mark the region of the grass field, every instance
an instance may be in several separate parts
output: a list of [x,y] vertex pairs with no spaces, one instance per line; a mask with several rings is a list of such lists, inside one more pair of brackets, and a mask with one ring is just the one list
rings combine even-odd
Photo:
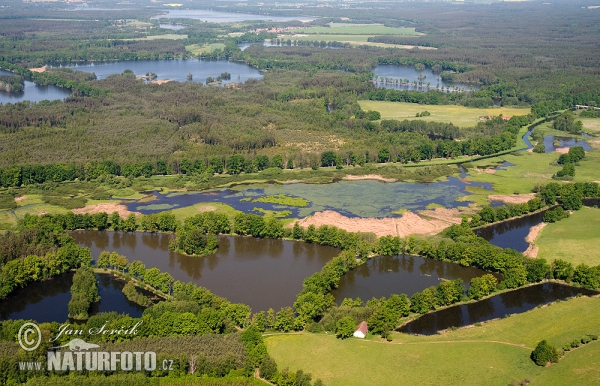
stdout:
[[291,30],[292,33],[317,35],[369,35],[373,36],[378,35],[390,35],[413,36],[421,36],[425,34],[417,32],[416,33],[415,28],[401,28],[387,27],[382,24],[358,24],[336,23],[330,23],[330,27],[315,27],[303,28]]
[[567,354],[559,363],[546,368],[537,367],[528,356],[542,338],[559,347],[588,333],[598,334],[600,330],[600,298],[576,298],[513,316],[485,323],[478,327],[464,328],[434,336],[416,336],[394,333],[392,343],[385,343],[377,338],[369,340],[350,339],[342,341],[331,335],[309,333],[276,335],[265,338],[268,352],[277,361],[279,368],[288,367],[292,370],[302,369],[308,371],[328,385],[388,385],[392,383],[411,385],[505,385],[527,379],[541,386],[550,374],[563,380],[570,374],[577,374],[578,383],[567,382],[562,384],[592,385],[600,374],[597,355],[600,342],[592,343]]
[[374,42],[367,42],[368,38],[375,35],[350,35],[316,34],[313,35],[301,36],[296,36],[282,35],[282,37],[300,41],[317,41],[334,42],[348,43],[354,46],[366,45],[371,46],[393,48],[399,48],[410,49],[416,47],[420,49],[435,50],[438,48],[412,45],[404,45],[384,43]]
[[195,55],[212,52],[217,49],[223,49],[225,48],[225,44],[221,43],[213,43],[209,44],[203,44],[205,45],[194,44],[186,46],[186,51],[190,52]]
[[555,223],[548,224],[542,231],[534,243],[539,247],[538,257],[544,258],[548,260],[561,259],[568,261],[575,265],[582,263],[589,265],[600,265],[600,252],[597,247],[600,246],[600,209],[596,208],[583,207],[581,210],[575,212],[568,218]]
[[584,129],[586,129],[586,131],[595,132],[600,132],[600,118],[581,118],[580,120],[582,121]]
[[[479,121],[479,116],[497,116],[501,114],[505,116],[522,115],[526,115],[530,113],[530,109],[526,108],[485,108],[481,109],[452,105],[421,105],[413,103],[378,101],[368,101],[358,101],[361,108],[366,111],[370,110],[379,111],[383,119],[391,119],[402,120],[406,119],[431,121],[435,122],[452,123],[459,127],[474,127]],[[416,118],[416,114],[425,111],[431,112],[430,116],[420,118]]]

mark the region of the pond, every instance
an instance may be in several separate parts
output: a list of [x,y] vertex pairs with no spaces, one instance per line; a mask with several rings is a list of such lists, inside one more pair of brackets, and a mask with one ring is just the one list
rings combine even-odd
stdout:
[[511,248],[519,252],[525,252],[530,245],[525,239],[530,231],[531,227],[541,223],[545,212],[538,212],[533,214],[491,225],[475,230],[475,234],[485,239],[494,245],[504,248]]
[[[462,279],[466,289],[471,279],[489,273],[480,269],[472,267],[464,267],[458,264],[430,259],[417,256],[401,255],[397,256],[382,256],[371,259],[364,264],[352,270],[341,278],[339,287],[331,292],[339,305],[344,298],[353,298],[360,297],[364,302],[374,297],[379,298],[383,296],[388,297],[392,294],[399,294],[403,293],[410,297],[415,293],[431,286],[436,286],[444,280]],[[498,279],[502,277],[497,274]]]
[[221,60],[179,59],[173,59],[171,60],[149,60],[127,61],[105,62],[70,65],[65,66],[75,70],[95,73],[98,79],[103,79],[112,74],[120,74],[127,70],[131,70],[138,76],[142,76],[149,72],[157,75],[157,80],[170,79],[168,80],[183,82],[187,81],[187,75],[191,73],[195,82],[205,83],[208,76],[215,78],[225,71],[231,74],[231,79],[222,81],[221,85],[244,82],[250,78],[259,79],[263,76],[259,71],[245,64]]
[[[570,148],[574,146],[580,146],[587,151],[592,150],[591,146],[585,141],[580,139],[570,137],[556,136],[551,135],[544,137],[543,141],[545,148],[545,153],[555,152],[557,148]],[[559,142],[558,146],[555,146],[555,141]]]
[[524,312],[545,304],[566,299],[581,294],[585,296],[597,295],[598,292],[581,288],[572,287],[567,285],[553,282],[549,282],[521,288],[516,290],[504,293],[473,303],[455,306],[426,314],[400,327],[395,331],[406,333],[426,335],[431,335],[452,327],[461,327],[502,317],[512,314]]
[[[29,283],[26,287],[15,290],[8,298],[0,301],[0,320],[15,319],[32,319],[38,322],[65,322],[68,318],[68,303],[71,298],[70,288],[73,280],[73,272],[68,272],[46,281]],[[133,317],[140,317],[146,308],[128,300],[122,292],[125,282],[110,275],[104,274],[96,274],[98,282],[100,301],[92,304],[89,314],[91,316],[103,312],[115,311],[119,313],[126,313]],[[144,295],[151,297],[155,295],[143,290]]]
[[[430,68],[426,68],[420,71],[416,70],[413,66],[389,65],[378,65],[372,72],[380,78],[375,83],[376,88],[385,88],[399,90],[404,90],[425,91],[438,89],[445,92],[447,87],[449,91],[460,91],[464,88],[466,91],[479,89],[473,85],[450,82],[442,80],[439,74],[434,74]],[[395,81],[401,82],[406,79],[409,84],[401,84]],[[421,86],[415,85],[413,81],[422,82]]]
[[172,30],[176,30],[174,31],[180,30],[186,28],[186,26],[185,25],[177,24],[166,24],[160,23],[159,26],[159,28],[167,29]]
[[[17,93],[10,93],[0,89],[0,104],[12,103],[12,104],[23,101],[39,102],[43,100],[62,100],[70,95],[70,91],[53,85],[41,86],[29,81],[24,81],[24,88],[23,92]],[[14,75],[14,73],[2,70],[0,70],[0,75]]]
[[[343,181],[327,184],[288,183],[284,184],[265,184],[241,185],[230,188],[213,190],[197,193],[173,193],[164,195],[157,192],[152,193],[153,198],[135,201],[123,202],[130,211],[138,211],[145,214],[154,213],[175,208],[188,206],[203,202],[221,202],[244,212],[250,212],[255,208],[274,210],[289,210],[292,217],[304,217],[323,210],[332,210],[349,217],[386,217],[395,216],[391,213],[400,209],[423,210],[429,205],[436,204],[449,208],[468,206],[469,202],[457,202],[457,198],[471,194],[466,190],[467,186],[475,186],[491,190],[491,183],[466,183],[455,177],[449,177],[444,180],[430,183],[420,183],[398,182],[386,183],[373,180]],[[307,207],[296,207],[250,201],[260,196],[279,194],[302,198],[311,202]]]
[[315,20],[313,18],[302,16],[286,17],[282,16],[264,15],[215,11],[209,10],[195,10],[188,9],[184,10],[170,10],[163,14],[152,17],[151,19],[177,19],[181,18],[188,19],[192,19],[215,23],[235,22],[244,21],[259,21],[259,20],[283,22],[296,20],[309,21]]
[[234,303],[243,303],[252,307],[253,311],[266,310],[271,307],[276,310],[284,306],[292,306],[298,293],[302,290],[302,283],[305,278],[320,270],[325,264],[339,253],[339,249],[312,244],[282,240],[258,239],[250,237],[219,236],[219,248],[215,254],[202,257],[192,257],[169,251],[168,247],[172,234],[163,234],[77,231],[71,233],[78,245],[90,248],[93,257],[97,258],[103,250],[114,251],[126,256],[129,262],[136,260],[143,262],[147,268],[155,267],[164,272],[169,272],[176,281],[193,282]]

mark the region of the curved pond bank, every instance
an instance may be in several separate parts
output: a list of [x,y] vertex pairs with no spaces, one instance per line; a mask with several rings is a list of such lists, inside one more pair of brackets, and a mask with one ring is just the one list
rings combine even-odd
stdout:
[[[71,299],[70,288],[72,284],[74,272],[69,272],[45,281],[31,283],[25,287],[17,289],[7,298],[0,301],[0,320],[15,319],[31,319],[40,322],[63,322],[68,320],[68,303]],[[92,304],[89,311],[90,316],[103,312],[115,311],[119,313],[126,313],[133,317],[140,317],[146,308],[128,300],[122,292],[126,282],[109,274],[95,274],[98,282],[100,301]],[[137,290],[149,297],[155,296],[138,288]]]
[[521,313],[558,300],[563,300],[578,295],[590,296],[599,294],[599,292],[570,286],[554,282],[547,282],[503,293],[477,302],[454,306],[427,314],[396,329],[397,332],[426,335],[431,335],[452,327],[462,327],[516,313]]
[[320,270],[330,260],[339,253],[339,249],[300,242],[236,236],[219,236],[219,250],[214,254],[202,257],[195,257],[178,254],[168,249],[172,234],[127,233],[88,231],[77,231],[71,233],[78,245],[90,248],[93,257],[97,258],[103,250],[114,251],[127,257],[129,262],[136,260],[143,262],[147,268],[155,267],[164,272],[169,272],[175,280],[194,283],[207,288],[212,292],[233,302],[248,304],[255,312],[272,308],[277,310],[281,307],[293,305],[297,295],[302,289],[302,283],[305,278]]
[[344,298],[353,298],[360,297],[364,302],[374,297],[379,298],[383,296],[388,297],[392,294],[399,294],[403,293],[410,297],[416,292],[419,292],[431,286],[437,286],[442,280],[450,280],[461,279],[467,289],[471,279],[489,273],[480,269],[472,267],[464,267],[458,264],[408,255],[399,255],[395,256],[382,256],[371,259],[364,264],[352,270],[341,278],[339,287],[331,292],[339,305]]

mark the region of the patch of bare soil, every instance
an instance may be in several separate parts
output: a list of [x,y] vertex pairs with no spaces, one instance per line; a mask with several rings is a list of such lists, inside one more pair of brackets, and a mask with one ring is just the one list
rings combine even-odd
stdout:
[[555,152],[557,153],[564,154],[568,153],[569,149],[568,147],[563,147],[559,148],[555,148]]
[[160,84],[158,85],[170,82],[172,80],[166,79],[162,80],[153,80],[148,83],[156,84]]
[[536,258],[538,253],[539,249],[535,244],[535,241],[541,231],[548,223],[543,222],[539,224],[532,227],[531,228],[529,233],[525,239],[530,245],[527,249],[523,254],[528,257],[532,258]]
[[526,203],[535,197],[535,193],[528,194],[523,194],[501,195],[489,195],[488,198],[490,200],[503,202],[507,204],[519,204]]
[[460,223],[460,219],[453,215],[449,215],[448,209],[438,208],[436,210],[428,211],[421,211],[421,216],[411,212],[404,213],[400,218],[350,218],[330,210],[316,213],[299,221],[299,225],[306,228],[311,225],[318,227],[322,225],[332,225],[350,232],[373,232],[379,237],[389,235],[394,236],[405,237],[415,234],[434,234],[438,233],[445,228],[455,223]]
[[113,203],[100,203],[102,204],[88,205],[83,208],[76,209],[72,210],[73,213],[78,214],[82,214],[87,213],[91,214],[104,212],[110,214],[116,211],[123,218],[127,217],[128,215],[132,213],[138,216],[142,214],[138,212],[133,212],[129,211],[125,205]]
[[24,196],[16,197],[14,199],[15,202],[19,202],[23,201],[27,199],[27,196],[23,195]]
[[210,205],[204,205],[206,206],[202,206],[198,207],[198,211],[201,212],[207,212],[216,211],[218,208],[214,206]]
[[382,177],[383,176],[372,174],[368,174],[366,175],[347,175],[343,177],[343,180],[348,180],[352,181],[357,180],[375,180],[385,182],[395,182],[396,180],[394,179]]
[[44,72],[49,68],[46,66],[42,66],[44,67],[34,68],[33,68],[28,69],[32,72],[36,72],[41,73],[39,72]]

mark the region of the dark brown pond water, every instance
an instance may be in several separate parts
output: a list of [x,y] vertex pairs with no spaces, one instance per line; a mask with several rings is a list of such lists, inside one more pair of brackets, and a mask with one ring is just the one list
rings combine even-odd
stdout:
[[338,304],[345,298],[353,298],[360,297],[364,302],[374,297],[379,298],[383,296],[387,297],[391,295],[404,293],[410,297],[416,292],[421,291],[430,286],[436,286],[444,279],[449,280],[462,279],[466,289],[471,279],[489,273],[473,267],[464,267],[457,264],[424,258],[416,256],[382,256],[372,259],[353,270],[341,278],[339,287],[332,292]]
[[497,318],[516,313],[521,313],[532,309],[540,305],[548,304],[557,300],[563,300],[581,294],[587,296],[599,294],[598,292],[557,283],[549,282],[518,289],[514,291],[506,292],[478,302],[451,307],[424,315],[417,319],[397,329],[398,332],[427,335],[431,335],[452,327],[460,327]]
[[504,248],[510,248],[523,253],[529,247],[529,243],[525,239],[530,231],[531,227],[541,223],[545,212],[537,213],[491,225],[475,230],[475,234],[485,239],[494,245]]
[[70,233],[79,245],[90,248],[93,257],[97,258],[103,250],[114,251],[126,256],[129,261],[139,260],[149,268],[155,267],[170,274],[177,280],[192,282],[207,288],[214,293],[236,303],[243,303],[252,307],[253,311],[266,310],[271,307],[276,310],[284,306],[292,306],[305,278],[320,270],[328,261],[339,253],[339,249],[300,242],[231,236],[220,236],[219,247],[215,254],[202,257],[191,257],[169,251],[168,247],[171,234],[130,233],[85,231],[78,231]]
[[[23,288],[17,289],[7,298],[0,301],[0,320],[15,319],[31,319],[40,322],[64,322],[68,320],[68,303],[71,298],[70,288],[72,284],[73,272],[69,272],[42,282],[34,282]],[[115,311],[119,313],[126,313],[133,317],[140,317],[146,308],[128,300],[122,292],[125,282],[107,274],[97,274],[99,289],[100,301],[91,305],[89,316],[104,312]],[[151,293],[143,291],[146,296],[153,297]]]

